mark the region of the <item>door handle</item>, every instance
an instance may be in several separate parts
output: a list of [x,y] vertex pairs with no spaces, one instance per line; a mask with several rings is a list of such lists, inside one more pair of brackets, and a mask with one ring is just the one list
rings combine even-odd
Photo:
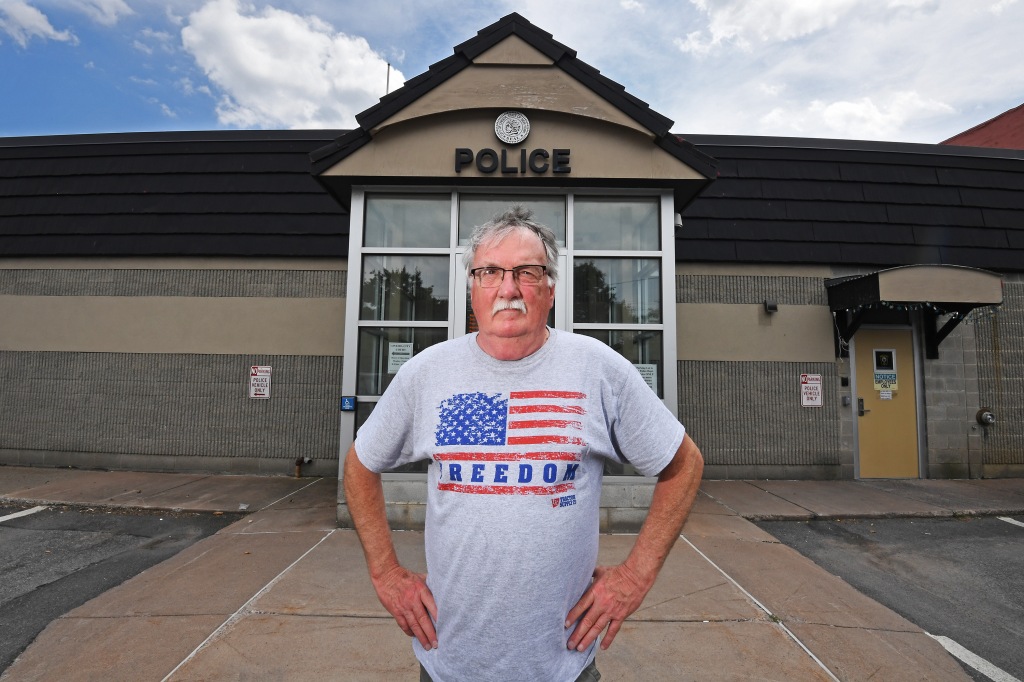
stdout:
[[864,408],[864,398],[858,398],[858,415],[863,416],[867,413],[872,411]]

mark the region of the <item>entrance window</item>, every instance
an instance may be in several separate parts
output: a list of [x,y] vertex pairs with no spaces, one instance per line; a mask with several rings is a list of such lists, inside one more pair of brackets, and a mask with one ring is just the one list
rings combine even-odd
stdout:
[[362,284],[360,300],[360,320],[419,320],[446,321],[448,317],[450,259],[445,256],[381,255],[369,255],[362,258]]
[[375,194],[367,195],[363,247],[378,247],[419,248],[428,247],[448,248],[450,239],[450,198],[446,195],[408,195]]
[[566,202],[564,196],[539,195],[462,195],[459,200],[459,246],[467,245],[474,229],[492,219],[495,215],[503,213],[513,205],[520,204],[533,210],[535,219],[552,230],[559,245],[564,247],[566,243]]
[[[343,451],[405,361],[429,346],[477,329],[470,305],[470,285],[462,260],[473,229],[518,203],[532,210],[536,219],[552,229],[560,246],[555,305],[547,324],[596,338],[623,355],[674,413],[676,409],[675,347],[675,308],[669,305],[674,264],[672,222],[673,202],[671,193],[639,195],[614,190],[550,193],[491,193],[462,191],[353,191],[351,219],[362,227],[351,234],[349,291],[359,299],[348,301],[342,394],[357,396],[355,413],[343,413]],[[606,474],[634,473],[629,465],[608,465]],[[402,471],[426,471],[425,463],[404,467]]]
[[661,264],[658,258],[604,258],[578,257],[574,260],[573,273],[574,282],[573,313],[573,323],[605,323],[656,324],[661,322]]
[[426,348],[447,339],[447,328],[370,327],[359,327],[359,347],[357,393],[366,396],[380,396],[390,384],[398,370],[405,361]]
[[402,364],[423,349],[450,337],[451,241],[451,200],[449,194],[401,194],[373,193],[365,196],[362,255],[352,259],[360,264],[355,350],[345,350],[357,361],[344,369],[356,378],[354,386],[345,390],[359,396],[357,411],[360,423],[365,419],[376,400],[390,384]]
[[574,248],[578,250],[600,249],[605,250],[658,251],[660,247],[659,203],[657,198],[641,199],[630,199],[595,197],[578,197],[574,204]]
[[572,314],[573,330],[602,340],[632,362],[659,397],[674,396],[674,386],[667,394],[665,389],[664,336],[665,322],[663,269],[670,267],[670,261],[661,250],[663,230],[660,197],[617,197],[575,196],[573,204],[573,281]]

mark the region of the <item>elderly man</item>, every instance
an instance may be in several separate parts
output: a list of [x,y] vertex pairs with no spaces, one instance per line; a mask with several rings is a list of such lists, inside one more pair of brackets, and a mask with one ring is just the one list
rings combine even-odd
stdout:
[[[625,619],[641,605],[679,533],[696,496],[704,461],[697,447],[629,362],[596,339],[547,328],[557,275],[557,246],[551,230],[533,221],[530,211],[517,207],[477,229],[464,259],[472,279],[472,305],[480,331],[424,350],[403,366],[348,451],[343,474],[347,503],[361,541],[376,594],[412,642],[423,680],[550,680],[558,682],[600,679],[594,662],[597,640],[607,650]],[[658,477],[649,512],[628,558],[620,566],[597,566],[601,479],[604,460],[627,461],[645,475]],[[412,461],[430,459],[425,540],[428,575],[414,573],[399,565],[386,519],[380,472]]]

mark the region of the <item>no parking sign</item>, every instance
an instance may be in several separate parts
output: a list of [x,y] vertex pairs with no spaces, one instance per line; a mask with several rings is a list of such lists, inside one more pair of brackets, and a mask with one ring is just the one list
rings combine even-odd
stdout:
[[249,398],[258,399],[270,399],[271,379],[272,366],[250,366]]
[[822,376],[819,374],[800,374],[801,392],[801,407],[823,407],[822,384]]

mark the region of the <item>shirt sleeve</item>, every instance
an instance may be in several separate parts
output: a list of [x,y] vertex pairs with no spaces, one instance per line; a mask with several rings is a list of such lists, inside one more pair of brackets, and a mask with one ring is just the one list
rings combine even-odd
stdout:
[[415,412],[411,386],[415,382],[411,380],[412,371],[407,371],[408,362],[399,372],[376,404],[366,421],[357,431],[354,446],[360,462],[370,470],[379,473],[415,461],[414,436]]
[[615,397],[615,416],[611,423],[612,437],[621,456],[645,476],[657,476],[673,459],[685,436],[685,428],[644,381],[639,372],[627,362],[622,372],[622,385]]

